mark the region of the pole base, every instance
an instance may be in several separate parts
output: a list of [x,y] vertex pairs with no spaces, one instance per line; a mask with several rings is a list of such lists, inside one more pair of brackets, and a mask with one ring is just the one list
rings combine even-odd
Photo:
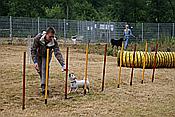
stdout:
[[130,82],[130,86],[132,86],[132,82]]
[[141,84],[143,84],[143,80],[142,79]]
[[47,104],[47,99],[45,99],[45,104]]
[[152,83],[154,80],[154,78],[152,78]]

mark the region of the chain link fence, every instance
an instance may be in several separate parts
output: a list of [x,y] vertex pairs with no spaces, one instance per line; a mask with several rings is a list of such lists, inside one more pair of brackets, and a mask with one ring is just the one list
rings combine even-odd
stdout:
[[[86,21],[69,20],[61,19],[47,19],[43,18],[15,17],[8,17],[0,16],[0,39],[7,38],[11,39],[12,40],[15,38],[26,38],[29,34],[33,37],[38,33],[42,32],[42,31],[46,30],[47,27],[51,26],[55,28],[57,32],[56,36],[59,37],[57,38],[66,42],[71,41],[72,36],[75,36],[77,40],[84,43],[89,41],[93,43],[110,42],[111,39],[118,39],[122,37],[123,37],[123,31],[126,23],[124,22],[108,22]],[[171,38],[175,36],[175,24],[173,23],[129,23],[133,33],[137,38],[132,40],[142,41],[146,40],[150,40],[167,38]]]

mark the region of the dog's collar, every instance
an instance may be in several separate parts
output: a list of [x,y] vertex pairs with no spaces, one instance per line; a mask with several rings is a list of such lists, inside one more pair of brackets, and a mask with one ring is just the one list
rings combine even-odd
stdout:
[[74,80],[78,79],[76,78],[76,77],[72,79]]
[[72,81],[70,82],[72,83],[76,83],[76,81],[74,80]]

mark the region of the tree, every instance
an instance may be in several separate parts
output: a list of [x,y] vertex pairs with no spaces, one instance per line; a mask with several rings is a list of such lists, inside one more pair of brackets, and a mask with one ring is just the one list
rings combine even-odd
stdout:
[[8,15],[9,9],[8,4],[8,0],[0,0],[0,16],[4,16]]
[[132,22],[174,22],[175,20],[175,0],[120,0],[48,0],[1,0],[0,3],[0,15],[4,15],[5,16],[7,15],[24,17],[33,17],[54,18],[62,19],[83,20],[109,21]]
[[46,17],[51,18],[63,19],[64,17],[63,18],[64,14],[64,13],[60,7],[61,6],[55,5],[57,6],[54,6],[51,8],[46,7],[45,9],[46,15]]
[[44,7],[45,7],[43,2],[45,1],[39,0],[10,0],[8,3],[9,7],[9,11],[8,15],[15,16],[20,16],[33,17],[42,16],[40,17],[45,17],[45,11]]

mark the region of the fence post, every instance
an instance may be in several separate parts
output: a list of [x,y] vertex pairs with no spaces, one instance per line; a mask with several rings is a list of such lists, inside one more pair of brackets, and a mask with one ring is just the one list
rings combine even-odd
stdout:
[[86,30],[85,34],[86,40],[86,44],[88,41],[88,30],[87,23],[87,19],[85,23]]
[[173,27],[172,38],[174,38],[175,28],[174,24],[173,22]]
[[13,40],[12,35],[12,16],[10,16],[10,36],[9,34],[10,38],[11,44],[12,42],[12,38]]
[[93,35],[93,39],[95,43],[96,41],[95,39],[96,35],[95,37],[96,33],[95,22],[93,20],[93,29],[94,27]]
[[107,40],[106,38],[106,43],[108,43],[109,35],[108,36],[109,32],[108,27],[109,24],[108,20],[105,28],[106,28],[106,36]]
[[143,34],[144,31],[144,27],[143,26],[144,26],[142,22],[142,41],[143,43],[144,38],[143,40],[144,35],[143,37],[144,33]]
[[77,22],[77,33],[79,37],[79,32],[80,34],[79,29],[79,19]]
[[91,36],[90,40],[93,40],[92,36],[93,38],[93,31],[94,33],[93,29],[94,31],[93,22],[91,19],[91,27],[90,28],[91,32]]
[[82,23],[83,22],[79,21],[79,32],[80,30],[79,35],[82,36]]
[[40,31],[40,17],[38,17],[38,34]]
[[160,33],[159,22],[158,25],[158,41],[160,37],[159,31]]
[[66,26],[65,22],[65,18],[64,20],[64,42],[66,41],[66,27],[65,26]]
[[111,22],[109,20],[109,35],[108,44],[110,42],[111,38]]
[[27,52],[28,64],[31,64],[31,42],[32,44],[31,40],[32,42],[31,35],[28,35],[27,38],[27,43],[28,45]]
[[112,23],[114,24],[114,29],[113,34],[114,32],[113,36],[114,34],[114,39],[116,39],[117,33],[116,34],[117,30],[116,32],[117,29],[116,22]]
[[83,24],[82,28],[82,32],[84,37],[83,42],[87,42],[87,21],[86,20],[82,22]]
[[34,32],[34,30],[33,19],[32,17],[32,28],[31,32],[32,34],[30,35],[34,35],[35,30]]

